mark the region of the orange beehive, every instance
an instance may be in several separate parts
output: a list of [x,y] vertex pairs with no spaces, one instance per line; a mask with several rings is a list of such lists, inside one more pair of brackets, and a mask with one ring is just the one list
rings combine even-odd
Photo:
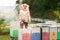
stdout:
[[50,29],[50,40],[57,40],[57,28],[55,27],[56,28],[52,27]]
[[56,40],[57,38],[57,32],[50,32],[50,40]]

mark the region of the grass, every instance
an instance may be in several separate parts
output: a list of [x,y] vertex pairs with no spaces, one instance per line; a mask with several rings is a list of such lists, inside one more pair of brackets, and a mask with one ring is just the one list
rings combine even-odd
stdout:
[[0,35],[0,40],[11,40],[9,35]]

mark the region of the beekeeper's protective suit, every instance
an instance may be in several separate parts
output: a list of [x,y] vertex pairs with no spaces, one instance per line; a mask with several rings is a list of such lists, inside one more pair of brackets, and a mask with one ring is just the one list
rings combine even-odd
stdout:
[[22,3],[21,8],[19,15],[19,19],[21,27],[22,29],[24,24],[26,29],[27,28],[29,23],[31,22],[31,18],[29,10],[29,5],[25,4],[23,4]]

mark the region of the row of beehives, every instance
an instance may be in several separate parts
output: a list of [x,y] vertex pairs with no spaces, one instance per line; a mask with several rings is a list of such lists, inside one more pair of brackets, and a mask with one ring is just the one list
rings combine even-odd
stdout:
[[18,40],[60,40],[60,28],[58,27],[40,27],[42,28],[38,27],[34,27],[36,28],[28,29],[17,29],[12,31],[12,35],[10,36],[14,37],[18,37]]
[[13,37],[18,37],[18,40],[60,40],[60,27],[58,22],[58,24],[56,23],[57,24],[53,23],[52,24],[42,23],[32,24],[31,23],[27,29],[21,29],[18,22],[15,21],[15,22],[10,23],[12,24],[10,28],[10,36]]

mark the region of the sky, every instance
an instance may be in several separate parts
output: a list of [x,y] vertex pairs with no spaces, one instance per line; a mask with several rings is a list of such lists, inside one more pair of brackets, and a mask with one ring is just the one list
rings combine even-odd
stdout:
[[0,0],[0,6],[14,6],[16,2],[16,0]]

